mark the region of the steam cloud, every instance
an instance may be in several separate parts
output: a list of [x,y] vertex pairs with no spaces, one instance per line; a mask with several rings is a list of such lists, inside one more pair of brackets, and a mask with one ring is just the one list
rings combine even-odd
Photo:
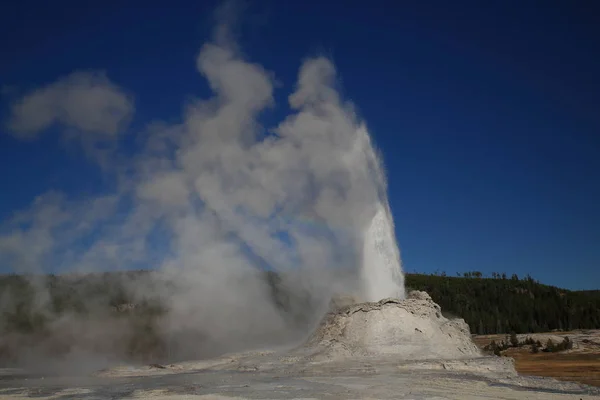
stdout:
[[[224,39],[222,23],[215,40],[202,46],[196,61],[199,73],[207,80],[215,96],[188,104],[180,124],[153,123],[140,135],[142,146],[133,157],[125,158],[116,146],[134,111],[132,98],[104,75],[94,72],[76,73],[29,94],[13,105],[9,125],[17,137],[34,138],[53,123],[62,127],[69,138],[79,138],[87,153],[102,164],[104,172],[115,182],[116,191],[80,200],[55,191],[38,196],[29,208],[16,214],[0,228],[0,256],[15,272],[42,272],[47,269],[66,271],[99,271],[118,268],[148,268],[160,270],[160,277],[176,283],[179,290],[164,296],[170,310],[164,329],[169,335],[200,328],[213,345],[222,350],[251,346],[290,337],[293,329],[274,305],[261,271],[268,268],[280,271],[290,289],[310,294],[316,305],[326,303],[333,293],[350,293],[367,300],[404,296],[399,256],[386,195],[386,177],[365,125],[357,116],[351,103],[343,100],[336,89],[336,71],[330,60],[320,57],[308,59],[301,65],[295,90],[289,97],[290,114],[273,129],[266,129],[259,124],[261,112],[274,105],[274,77],[261,66],[244,60],[232,42]],[[150,288],[148,282],[129,282],[136,291],[160,291],[160,285]],[[188,350],[197,345],[195,339],[186,344]]]

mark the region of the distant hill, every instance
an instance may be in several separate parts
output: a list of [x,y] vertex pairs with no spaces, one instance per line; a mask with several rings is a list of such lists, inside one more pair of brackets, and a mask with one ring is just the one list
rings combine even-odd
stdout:
[[406,274],[406,284],[408,288],[427,291],[436,302],[441,306],[443,311],[464,318],[469,325],[473,333],[481,334],[504,333],[514,332],[518,333],[537,332],[553,330],[592,329],[600,328],[600,290],[580,291],[572,291],[542,284],[528,276],[520,280],[515,274],[510,278],[503,274],[494,274],[493,278],[482,277],[476,270],[461,277],[455,277],[436,275]]
[[575,291],[575,292],[587,294],[592,295],[600,295],[600,290],[577,290],[579,291]]

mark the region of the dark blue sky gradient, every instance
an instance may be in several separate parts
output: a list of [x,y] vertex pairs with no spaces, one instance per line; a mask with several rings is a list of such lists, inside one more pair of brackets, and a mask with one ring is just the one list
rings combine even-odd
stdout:
[[[309,55],[326,54],[334,60],[341,78],[344,95],[355,103],[384,155],[389,177],[390,197],[405,267],[407,271],[430,272],[437,270],[453,275],[458,271],[473,270],[528,274],[548,284],[577,289],[600,289],[600,5],[594,1],[552,2],[516,1],[494,2],[401,1],[345,2],[289,1],[249,1],[239,29],[239,42],[247,57],[273,71],[281,84],[276,93],[278,107],[265,114],[265,124],[273,124],[285,114],[285,98],[292,90],[300,62]],[[188,1],[102,1],[23,1],[0,7],[0,83],[2,87],[2,116],[5,120],[11,98],[77,70],[104,69],[110,79],[136,96],[136,112],[133,130],[153,119],[177,120],[187,98],[210,95],[207,86],[195,69],[195,56],[211,30],[211,12],[216,2]],[[22,142],[0,133],[0,220],[28,204],[34,196],[54,187],[79,196],[99,192],[106,184],[95,167],[86,163],[77,150],[66,148],[53,132],[34,142]]]

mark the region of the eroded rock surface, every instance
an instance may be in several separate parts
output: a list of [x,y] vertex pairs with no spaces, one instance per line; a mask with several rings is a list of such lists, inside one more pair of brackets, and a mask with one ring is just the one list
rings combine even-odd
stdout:
[[394,355],[403,360],[444,359],[458,359],[480,356],[480,351],[471,339],[468,325],[461,319],[449,320],[442,315],[440,307],[424,292],[411,292],[406,300],[384,299],[380,301],[346,305],[335,309],[326,315],[322,323],[305,345],[303,350],[312,349],[318,359],[334,359],[346,357],[385,355]]

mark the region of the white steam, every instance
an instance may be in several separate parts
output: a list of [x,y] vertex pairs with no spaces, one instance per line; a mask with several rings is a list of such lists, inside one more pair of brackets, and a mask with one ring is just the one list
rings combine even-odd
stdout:
[[[275,307],[260,271],[267,267],[281,272],[287,286],[310,295],[318,302],[325,302],[334,293],[349,292],[367,300],[404,296],[403,279],[391,213],[387,202],[385,174],[365,125],[358,119],[351,104],[341,99],[335,87],[336,71],[329,59],[319,57],[306,60],[301,66],[295,91],[289,97],[291,112],[275,129],[264,129],[259,122],[261,112],[274,104],[272,75],[261,66],[244,60],[232,44],[219,42],[204,44],[197,58],[198,71],[208,82],[215,96],[188,104],[180,124],[153,123],[142,133],[143,145],[135,156],[111,166],[110,177],[116,177],[117,191],[92,199],[78,200],[54,193],[42,195],[27,209],[1,227],[0,256],[14,271],[37,271],[59,267],[66,270],[91,271],[120,268],[152,268],[179,285],[175,294],[168,294],[169,318],[164,330],[175,336],[194,329],[202,331],[210,343],[220,349],[257,345],[269,338],[286,337],[292,329]],[[78,81],[81,87],[70,89],[66,82],[53,84],[14,105],[11,126],[33,138],[51,123],[61,123],[70,131],[113,137],[134,108],[129,99],[119,94],[124,92],[106,80]],[[188,352],[197,342],[196,336],[187,343]],[[140,282],[136,291],[149,290]]]
[[378,301],[385,297],[400,298],[404,298],[404,284],[402,272],[400,265],[400,256],[396,243],[393,222],[389,210],[380,205],[368,228],[365,233],[363,258],[362,277],[364,284],[364,292],[365,300],[370,301]]

